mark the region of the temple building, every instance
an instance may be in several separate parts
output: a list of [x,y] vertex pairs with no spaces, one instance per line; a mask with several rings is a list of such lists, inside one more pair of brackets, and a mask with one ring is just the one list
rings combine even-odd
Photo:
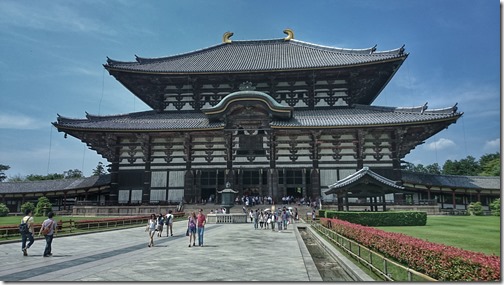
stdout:
[[285,30],[286,37],[266,40],[232,40],[232,32],[225,33],[220,44],[177,55],[155,58],[136,57],[135,61],[121,61],[109,59],[104,66],[112,76],[153,110],[117,115],[100,116],[88,114],[82,119],[67,118],[59,115],[54,125],[59,131],[80,140],[110,162],[110,190],[106,200],[123,204],[197,202],[217,197],[217,191],[224,189],[227,182],[241,195],[271,196],[276,201],[287,195],[296,197],[325,198],[328,187],[366,167],[392,181],[401,181],[401,161],[408,153],[427,139],[456,122],[462,115],[455,106],[432,110],[421,104],[415,107],[388,107],[371,105],[408,57],[403,46],[393,50],[379,51],[376,46],[363,49],[352,49],[324,46],[295,39],[292,30]]

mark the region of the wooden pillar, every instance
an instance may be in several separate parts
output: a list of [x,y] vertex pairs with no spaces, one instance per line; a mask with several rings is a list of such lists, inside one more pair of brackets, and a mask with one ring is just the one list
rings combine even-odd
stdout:
[[381,196],[382,202],[382,206],[384,213],[386,210],[386,204],[385,193]]
[[456,209],[456,202],[455,191],[456,190],[452,189],[452,203],[453,209]]
[[63,200],[63,210],[66,210],[66,205],[67,195],[67,191],[62,192],[64,193]]
[[481,191],[479,190],[477,190],[477,201],[480,202],[481,202]]
[[345,201],[346,211],[349,211],[349,204],[348,197],[348,193],[345,192]]

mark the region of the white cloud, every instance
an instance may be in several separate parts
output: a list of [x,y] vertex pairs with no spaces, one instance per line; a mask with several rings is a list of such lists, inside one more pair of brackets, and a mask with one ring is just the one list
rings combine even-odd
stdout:
[[24,115],[1,114],[0,115],[0,129],[38,129],[42,127],[47,127],[47,122],[43,122],[34,118]]
[[500,138],[496,138],[496,139],[488,141],[486,141],[484,146],[484,150],[489,151],[499,151],[500,145]]
[[68,5],[64,6],[65,2],[58,3],[44,2],[43,6],[31,5],[27,5],[21,2],[17,2],[13,1],[9,2],[2,1],[0,8],[0,22],[6,27],[14,27],[29,28],[37,30],[52,31],[64,31],[106,34],[108,35],[115,34],[115,31],[97,19],[93,19],[88,17],[82,16],[82,13],[76,8]]
[[445,149],[456,146],[456,145],[452,140],[443,138],[440,138],[439,140],[428,144],[424,146],[425,149],[430,150],[440,150]]

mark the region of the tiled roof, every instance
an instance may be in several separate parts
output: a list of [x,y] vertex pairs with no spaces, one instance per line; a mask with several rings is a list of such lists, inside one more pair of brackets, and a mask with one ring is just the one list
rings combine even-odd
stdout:
[[343,188],[349,185],[358,181],[365,176],[369,176],[375,180],[380,183],[388,186],[392,188],[403,190],[405,188],[396,184],[396,182],[387,178],[377,174],[371,170],[367,167],[363,167],[363,168],[356,172],[340,180],[333,184],[328,186],[330,190],[325,192],[326,194],[330,191],[334,189],[338,189]]
[[500,177],[474,176],[466,176],[444,175],[439,175],[415,172],[401,171],[402,179],[403,183],[407,183],[411,184],[431,186],[439,186],[457,188],[477,189],[500,190],[501,188],[501,181]]
[[48,180],[24,182],[4,182],[0,183],[0,194],[27,193],[36,193],[56,191],[80,189],[84,189],[103,186],[110,184],[110,176],[108,173],[107,175],[95,176],[83,178],[79,178],[55,180]]
[[364,49],[347,49],[323,46],[296,40],[273,39],[267,40],[233,41],[186,53],[172,56],[157,58],[146,58],[136,57],[136,62],[124,62],[108,59],[105,67],[120,70],[159,73],[193,73],[226,72],[273,71],[282,70],[324,68],[350,66],[402,58],[403,61],[407,56],[404,52],[404,47],[388,51],[376,51],[375,47]]
[[[305,127],[333,127],[394,125],[454,119],[462,114],[456,113],[451,108],[447,108],[442,112],[438,110],[432,113],[428,111],[410,111],[415,108],[408,108],[378,107],[362,105],[355,105],[355,108],[340,108],[313,110],[295,110],[291,119],[285,120],[273,120],[270,126],[278,128]],[[143,112],[112,116],[98,116],[88,115],[86,119],[71,119],[59,116],[55,126],[62,129],[107,130],[151,130],[155,131],[170,130],[207,129],[224,128],[224,122],[209,122],[208,118],[201,112],[187,111],[167,112],[157,113],[153,111]]]

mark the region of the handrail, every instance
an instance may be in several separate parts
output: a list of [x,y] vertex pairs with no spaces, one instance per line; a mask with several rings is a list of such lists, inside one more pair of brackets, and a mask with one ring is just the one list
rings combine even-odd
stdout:
[[[368,266],[370,269],[389,281],[395,281],[391,276],[388,270],[388,264],[391,264],[406,271],[408,275],[408,281],[413,281],[413,275],[417,276],[427,281],[437,281],[437,280],[429,276],[422,273],[416,271],[410,268],[398,263],[352,240],[341,235],[334,231],[323,226],[318,223],[311,223],[312,227],[331,241],[348,254]],[[373,256],[383,259],[383,270],[375,266],[372,262]],[[369,254],[370,259],[369,261],[361,257],[361,249],[366,250]],[[357,246],[357,254],[352,251],[352,244]],[[344,242],[348,243],[348,249],[345,245]]]

